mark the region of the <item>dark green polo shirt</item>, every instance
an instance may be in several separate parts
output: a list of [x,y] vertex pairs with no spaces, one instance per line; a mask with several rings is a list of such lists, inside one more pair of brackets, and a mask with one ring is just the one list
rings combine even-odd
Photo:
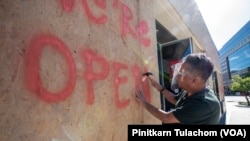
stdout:
[[174,116],[179,120],[181,124],[219,124],[221,111],[220,107],[220,103],[218,99],[215,95],[211,89],[205,88],[200,92],[196,93],[191,96],[187,97],[186,96],[187,93],[184,91],[179,94],[176,98],[177,98],[177,102],[173,111]]

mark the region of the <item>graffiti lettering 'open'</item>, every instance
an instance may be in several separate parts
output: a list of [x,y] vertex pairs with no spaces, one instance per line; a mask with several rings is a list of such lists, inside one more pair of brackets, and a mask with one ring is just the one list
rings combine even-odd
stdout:
[[71,12],[74,6],[75,2],[75,0],[60,0],[63,10],[67,12]]
[[[56,37],[52,35],[41,35],[34,37],[30,43],[26,51],[25,58],[25,69],[24,71],[27,85],[29,90],[36,94],[43,100],[49,102],[58,102],[62,100],[65,100],[72,92],[75,86],[76,78],[76,68],[74,63],[73,58],[70,52],[66,46],[61,40]],[[40,64],[40,59],[42,51],[44,47],[48,46],[48,45],[52,46],[55,49],[60,53],[61,53],[67,62],[68,68],[69,69],[68,74],[69,75],[68,80],[65,87],[61,90],[59,92],[53,93],[45,89],[41,80],[39,72]]]
[[[48,35],[46,34],[44,35],[35,36],[31,41],[26,51],[24,61],[25,59],[25,66],[24,70],[25,76],[25,81],[27,86],[30,91],[38,96],[42,100],[47,102],[52,103],[63,101],[69,97],[72,93],[76,84],[76,67],[72,55],[63,41],[52,35]],[[119,72],[123,70],[133,74],[134,82],[134,87],[142,87],[146,97],[150,102],[150,97],[149,82],[141,82],[142,77],[140,68],[135,64],[129,69],[130,67],[124,63],[115,61],[110,63],[104,57],[98,54],[89,48],[83,48],[81,56],[82,54],[83,61],[85,68],[83,78],[86,82],[87,88],[86,92],[87,96],[86,102],[89,106],[93,104],[95,100],[94,87],[94,82],[106,79],[110,73],[111,69],[114,73],[113,79],[112,83],[114,88],[114,96],[115,104],[118,108],[122,108],[128,106],[130,102],[130,99],[121,99],[119,90],[121,86],[128,82],[128,77],[125,76],[121,77]],[[58,92],[53,93],[44,88],[39,72],[40,66],[41,55],[42,51],[45,47],[52,47],[61,54],[65,58],[68,68],[68,79],[66,85]],[[93,62],[100,67],[97,68],[101,68],[97,72],[93,70]]]
[[[94,100],[94,81],[101,80],[105,79],[108,75],[109,73],[109,69],[108,62],[101,56],[92,51],[93,50],[88,49],[84,49],[82,53],[83,58],[85,61],[85,65],[86,69],[84,73],[84,78],[86,79],[87,83],[87,103],[89,104],[93,104]],[[99,73],[95,73],[93,70],[92,65],[94,61],[101,65],[101,69],[102,69]]]

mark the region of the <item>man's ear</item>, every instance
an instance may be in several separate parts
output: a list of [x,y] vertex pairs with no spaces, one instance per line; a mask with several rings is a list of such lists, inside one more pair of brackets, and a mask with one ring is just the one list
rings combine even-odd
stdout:
[[199,77],[195,77],[193,81],[194,81],[195,85],[196,83],[197,85],[202,83],[203,84],[204,83],[203,79],[202,79]]

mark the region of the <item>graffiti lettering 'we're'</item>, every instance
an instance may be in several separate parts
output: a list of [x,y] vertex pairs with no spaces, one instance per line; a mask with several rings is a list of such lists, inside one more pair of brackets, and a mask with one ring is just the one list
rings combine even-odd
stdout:
[[[76,66],[71,53],[68,49],[64,42],[55,36],[49,34],[45,34],[36,36],[32,39],[26,51],[24,59],[25,63],[24,71],[25,75],[25,80],[28,90],[37,95],[40,99],[49,103],[53,103],[63,101],[67,99],[72,93],[75,87],[76,83]],[[123,63],[115,61],[110,64],[108,62],[104,57],[96,53],[89,48],[84,48],[81,53],[85,69],[84,73],[83,78],[86,82],[86,89],[87,96],[86,103],[90,105],[94,103],[95,98],[94,89],[94,83],[97,81],[106,79],[110,73],[111,69],[114,73],[113,79],[112,83],[114,88],[115,105],[119,108],[125,107],[129,105],[131,99],[120,100],[120,96],[119,89],[122,85],[128,83],[128,77],[124,76],[122,77],[119,75],[121,70],[127,70],[133,74],[135,88],[141,86],[145,93],[146,98],[150,101],[149,82],[141,82],[141,74],[140,76],[141,69],[135,64],[130,67]],[[42,79],[40,77],[40,64],[41,56],[42,52],[45,47],[52,47],[61,54],[64,58],[68,67],[68,79],[65,85],[62,89],[57,92],[52,92],[46,89],[43,85]],[[93,68],[93,63],[98,64],[100,69],[98,72],[94,72]]]
[[[147,22],[144,20],[139,21],[136,25],[131,24],[134,17],[132,10],[126,5],[118,0],[114,0],[113,3],[113,8],[118,9],[120,13],[121,18],[121,35],[126,38],[129,33],[132,37],[140,42],[143,46],[148,47],[150,46],[151,42],[151,40],[144,36],[149,32],[149,28]],[[92,12],[90,6],[89,6],[90,1],[86,0],[81,0],[81,5],[82,3],[83,10],[89,20],[96,24],[104,24],[108,21],[108,17],[106,14],[102,13],[97,16]],[[64,11],[69,12],[73,9],[75,2],[75,0],[60,0],[61,4],[62,7]],[[99,8],[102,10],[106,10],[106,0],[91,0],[94,5],[95,3],[96,7],[94,8]]]

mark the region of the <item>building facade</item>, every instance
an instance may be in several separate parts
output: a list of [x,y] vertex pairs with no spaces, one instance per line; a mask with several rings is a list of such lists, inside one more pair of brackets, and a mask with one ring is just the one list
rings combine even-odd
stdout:
[[249,76],[250,72],[250,21],[248,21],[228,42],[221,48],[219,52],[220,56],[220,62],[223,80],[224,87],[224,91],[226,95],[230,95],[233,94],[230,90],[230,86],[232,82],[232,78],[236,75],[238,75],[243,78],[247,76]]
[[[156,31],[156,40],[159,47],[160,53],[163,56],[158,57],[159,63],[159,68],[160,74],[164,74],[164,77],[159,77],[160,81],[169,91],[170,83],[168,78],[171,77],[171,66],[174,62],[178,62],[179,59],[190,53],[203,53],[209,56],[212,60],[214,64],[214,71],[207,84],[207,85],[213,89],[220,101],[222,106],[222,112],[225,108],[224,103],[224,86],[223,86],[221,70],[219,62],[219,53],[209,33],[205,23],[202,16],[199,11],[199,9],[196,4],[194,0],[188,1],[184,1],[180,2],[175,0],[171,0],[167,1],[163,0],[156,0],[154,6],[158,8],[155,8]],[[162,101],[162,105],[163,109],[168,110],[168,105],[167,101]]]
[[[165,67],[175,59],[180,59],[188,53],[205,53],[210,57],[215,65],[213,76],[209,78],[208,85],[214,89],[220,101],[224,102],[222,80],[219,62],[219,56],[198,8],[194,0],[83,0],[10,0],[1,0],[0,5],[0,33],[0,111],[1,115],[0,122],[0,141],[17,141],[21,140],[44,141],[68,140],[81,141],[127,141],[128,124],[161,124],[161,122],[143,109],[134,98],[134,88],[142,87],[149,102],[159,107],[165,104],[160,94],[151,86],[149,81],[141,81],[142,74],[148,71],[154,73],[154,78],[165,84],[163,78],[157,74],[170,70]],[[159,47],[164,57],[159,58]]]

